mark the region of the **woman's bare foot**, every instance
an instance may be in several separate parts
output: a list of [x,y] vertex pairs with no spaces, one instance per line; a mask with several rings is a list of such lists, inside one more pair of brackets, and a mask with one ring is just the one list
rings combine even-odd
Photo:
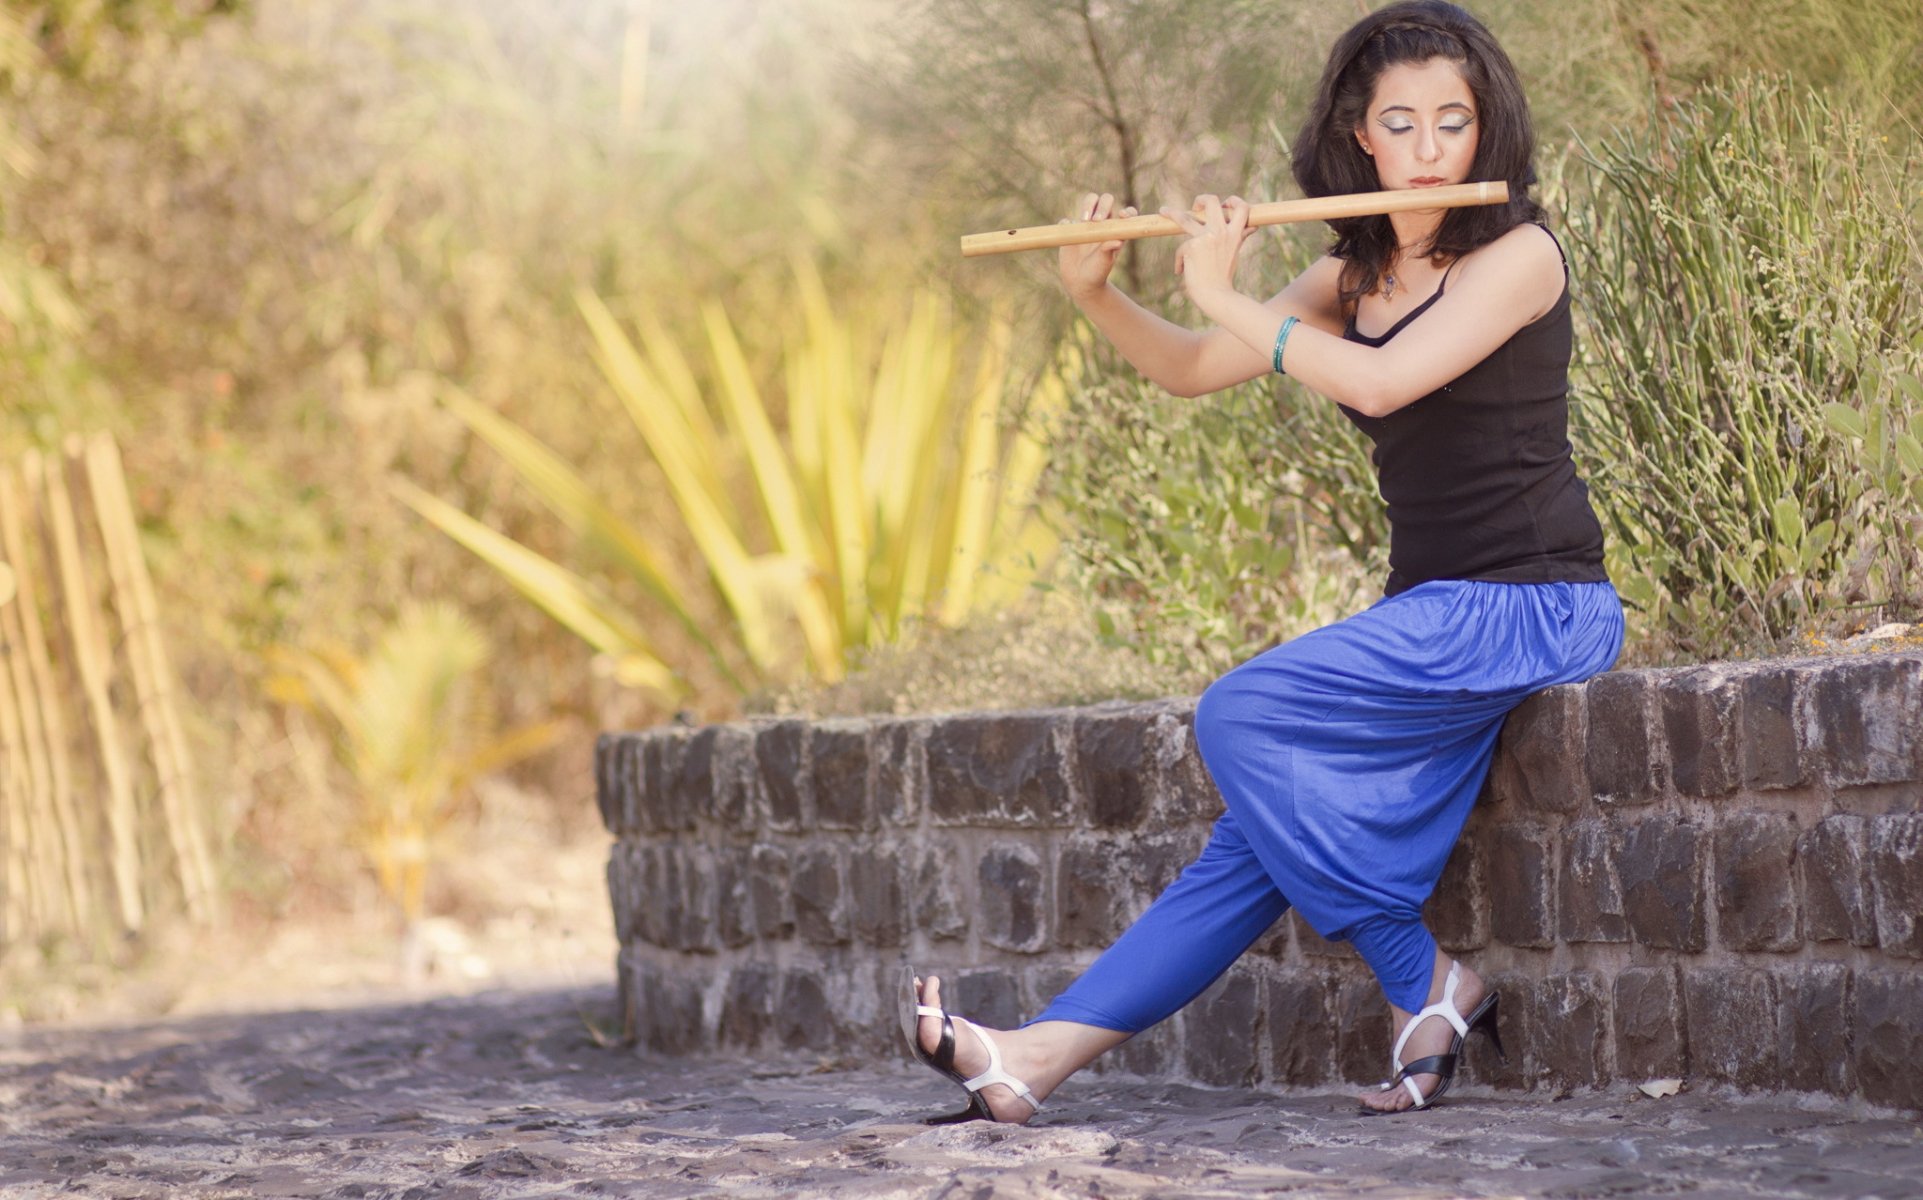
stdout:
[[[1442,1017],[1433,1015],[1421,1022],[1410,1035],[1401,1055],[1405,1063],[1448,1052],[1456,1034],[1452,1026]],[[1398,1083],[1394,1088],[1363,1093],[1357,1099],[1364,1107],[1380,1112],[1395,1112],[1413,1107],[1415,1102],[1406,1086]],[[1462,965],[1453,1002],[1459,1014],[1465,1017],[1476,1008],[1486,993],[1486,986],[1479,976],[1467,967]],[[1449,962],[1439,953],[1427,1004],[1435,1004],[1442,1000]],[[1425,1073],[1410,1077],[1426,1096],[1432,1096],[1440,1081],[1440,1076]],[[1392,1006],[1395,1018],[1394,1031],[1398,1038],[1414,1014]]]

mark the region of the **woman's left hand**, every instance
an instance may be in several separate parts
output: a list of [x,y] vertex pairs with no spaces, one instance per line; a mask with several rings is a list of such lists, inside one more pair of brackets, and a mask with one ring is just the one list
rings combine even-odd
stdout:
[[1194,207],[1200,207],[1203,215],[1198,218],[1193,212],[1164,207],[1159,212],[1177,221],[1190,236],[1177,250],[1174,270],[1183,277],[1185,289],[1192,300],[1199,300],[1199,293],[1221,288],[1233,289],[1233,274],[1238,255],[1251,230],[1248,226],[1249,204],[1235,195],[1223,200],[1211,194],[1197,196]]

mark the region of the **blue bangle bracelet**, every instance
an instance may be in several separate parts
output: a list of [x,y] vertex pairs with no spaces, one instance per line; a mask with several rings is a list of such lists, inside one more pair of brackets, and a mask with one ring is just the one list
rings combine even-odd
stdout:
[[1278,374],[1286,374],[1283,367],[1283,361],[1284,349],[1291,330],[1298,323],[1298,318],[1291,314],[1283,322],[1278,331],[1272,353],[1272,367],[1274,372]]

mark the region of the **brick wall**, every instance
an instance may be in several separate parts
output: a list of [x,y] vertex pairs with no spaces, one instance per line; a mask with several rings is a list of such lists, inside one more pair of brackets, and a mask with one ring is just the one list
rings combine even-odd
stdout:
[[[1470,1050],[1467,1077],[1503,1087],[1556,1090],[1677,1075],[1747,1087],[1825,1091],[1923,1109],[1923,656],[1903,654],[1616,672],[1535,695],[1508,719],[1488,784],[1429,904],[1430,928],[1502,990],[1508,1067]],[[620,946],[619,978],[629,1034],[669,1053],[789,1048],[838,1055],[905,1055],[894,1005],[901,962],[944,976],[950,1009],[1001,1026],[1036,1012],[1127,925],[1198,851],[1222,805],[1193,747],[1188,700],[1059,710],[809,722],[791,720],[605,735],[597,747],[598,801],[615,842],[608,872]],[[1372,1082],[1386,1075],[1390,1025],[1372,977],[1348,946],[1328,944],[1290,914],[1189,1009],[1104,1058],[1096,1067],[1221,1084]]]

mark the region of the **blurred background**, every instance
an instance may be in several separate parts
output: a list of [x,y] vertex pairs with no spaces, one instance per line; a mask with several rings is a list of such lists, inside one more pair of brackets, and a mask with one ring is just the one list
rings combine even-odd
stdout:
[[[3,0],[0,6],[0,506],[6,541],[0,1020],[76,1019],[532,978],[602,979],[613,964],[590,766],[598,730],[779,712],[917,711],[1187,693],[1244,656],[1371,603],[1386,572],[1386,534],[1363,443],[1328,404],[1279,379],[1181,401],[1141,381],[1077,320],[1046,253],[962,261],[959,234],[1056,220],[1088,189],[1152,210],[1205,191],[1291,198],[1286,149],[1332,39],[1370,5],[1241,0],[709,0]],[[1578,327],[1571,437],[1610,534],[1610,573],[1633,608],[1627,666],[1821,650],[1923,608],[1923,335],[1919,329],[1923,0],[1494,0],[1474,7],[1519,65],[1538,124],[1540,191],[1574,263]],[[1325,248],[1325,229],[1283,226],[1254,240],[1239,285],[1267,296]],[[1116,280],[1144,303],[1188,324],[1167,239],[1130,245]]]

